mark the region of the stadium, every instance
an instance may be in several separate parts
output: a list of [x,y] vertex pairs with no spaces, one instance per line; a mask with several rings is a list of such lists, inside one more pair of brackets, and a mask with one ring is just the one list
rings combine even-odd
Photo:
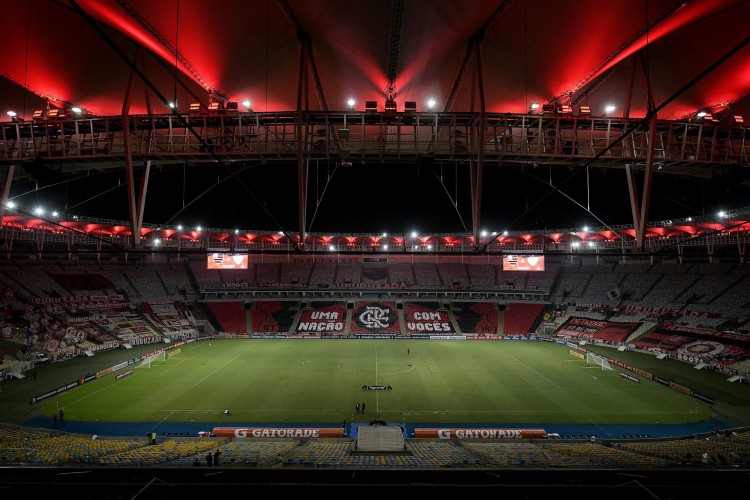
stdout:
[[0,53],[2,198],[0,235],[3,318],[0,334],[0,482],[7,495],[74,495],[85,498],[195,498],[238,493],[435,493],[445,488],[526,498],[599,494],[620,498],[676,498],[744,492],[750,463],[750,277],[746,253],[750,215],[748,60],[746,25],[750,4],[727,0],[592,2],[521,0],[485,1],[268,1],[15,0],[7,3],[7,45]]

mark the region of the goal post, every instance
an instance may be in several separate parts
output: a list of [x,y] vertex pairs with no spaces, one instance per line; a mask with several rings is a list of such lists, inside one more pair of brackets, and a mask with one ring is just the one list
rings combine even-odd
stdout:
[[145,357],[139,367],[143,367],[150,368],[152,362],[166,361],[166,351],[161,351],[152,355]]
[[600,366],[602,370],[613,370],[606,358],[600,355],[591,352],[587,352],[586,359],[587,364],[594,364]]

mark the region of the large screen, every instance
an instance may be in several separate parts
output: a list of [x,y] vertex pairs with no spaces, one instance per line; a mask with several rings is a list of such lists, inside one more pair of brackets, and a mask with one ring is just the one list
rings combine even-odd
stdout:
[[544,271],[544,255],[508,255],[503,257],[503,271]]
[[248,265],[249,259],[247,254],[211,253],[207,255],[207,269],[247,269]]

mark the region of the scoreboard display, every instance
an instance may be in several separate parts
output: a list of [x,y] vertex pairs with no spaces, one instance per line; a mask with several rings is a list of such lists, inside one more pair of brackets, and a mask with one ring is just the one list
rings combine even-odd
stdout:
[[248,265],[249,259],[248,254],[239,254],[217,253],[209,253],[207,256],[207,269],[248,269]]
[[508,255],[503,257],[503,271],[544,271],[544,255]]

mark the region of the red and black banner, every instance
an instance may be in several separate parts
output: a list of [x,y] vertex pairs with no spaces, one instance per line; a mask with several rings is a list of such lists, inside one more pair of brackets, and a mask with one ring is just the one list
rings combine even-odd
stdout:
[[563,337],[571,337],[583,340],[591,341],[595,340],[607,343],[624,343],[628,338],[641,324],[640,322],[615,322],[579,317],[570,317],[556,332],[556,336]]

